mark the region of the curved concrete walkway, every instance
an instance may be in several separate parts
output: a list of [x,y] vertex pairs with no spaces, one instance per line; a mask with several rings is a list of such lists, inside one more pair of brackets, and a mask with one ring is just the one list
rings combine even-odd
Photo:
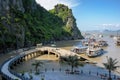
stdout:
[[42,47],[40,48],[36,48],[39,50],[43,51],[47,50],[48,52],[52,52],[59,55],[60,56],[64,56],[77,55],[76,53],[63,49],[59,48],[49,47]]
[[23,56],[33,52],[39,51],[35,49],[32,50],[28,50],[30,51],[21,52],[18,56],[12,58],[3,64],[1,68],[1,73],[7,77],[10,77],[7,79],[11,78],[9,79],[14,79],[23,80],[21,79],[15,75],[10,72],[10,68],[9,67],[11,62],[16,60]]
[[17,79],[22,80],[20,78],[12,74],[9,70],[10,62],[14,61],[12,62],[15,62],[15,60],[18,60],[20,58],[33,52],[42,51],[46,51],[47,49],[49,55],[49,52],[52,52],[56,54],[57,55],[59,56],[57,57],[64,56],[77,55],[76,53],[66,50],[58,48],[50,47],[40,47],[42,48],[38,48],[31,50],[19,53],[21,54],[13,58],[8,61],[3,65],[2,64],[1,71],[4,75],[6,75],[11,78],[13,79]]
[[3,65],[1,69],[2,73],[7,75],[13,79],[14,79],[23,80],[19,78],[11,73],[10,73],[9,69],[9,65],[12,60],[13,62],[14,57],[13,59],[11,59]]

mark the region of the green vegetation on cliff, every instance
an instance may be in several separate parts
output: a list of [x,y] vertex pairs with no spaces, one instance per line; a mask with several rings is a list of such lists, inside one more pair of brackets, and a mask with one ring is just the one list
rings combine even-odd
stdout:
[[62,4],[57,4],[54,9],[53,9],[48,12],[52,13],[52,14],[57,16],[62,19],[63,25],[64,25],[63,29],[68,33],[69,33],[71,37],[75,39],[79,38],[83,38],[81,36],[81,34],[79,30],[76,25],[76,20],[73,15],[72,12],[73,11],[66,6]]
[[[67,6],[60,4],[55,6],[55,9],[48,11],[46,10],[35,2],[35,0],[25,0],[19,1],[21,0],[16,0],[16,4],[14,1],[6,2],[6,4],[8,6],[0,8],[0,9],[4,10],[0,13],[0,51],[2,52],[8,48],[13,48],[11,49],[26,47],[30,46],[35,45],[38,43],[48,43],[51,41],[57,41],[62,40],[75,39],[82,38],[81,34],[77,27],[76,28],[75,18],[73,17],[71,9],[70,10]],[[5,5],[1,1],[0,5]],[[6,8],[7,7],[9,8]]]

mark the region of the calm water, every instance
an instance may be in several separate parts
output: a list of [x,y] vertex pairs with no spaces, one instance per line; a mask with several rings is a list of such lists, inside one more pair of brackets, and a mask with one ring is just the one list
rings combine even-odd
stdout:
[[[115,40],[109,37],[104,37],[103,39],[107,41],[109,45],[108,47],[107,47],[103,49],[107,52],[101,56],[100,59],[101,60],[99,63],[100,67],[101,66],[101,62],[103,63],[104,62],[106,62],[106,56],[111,57],[114,59],[117,59],[119,61],[118,65],[120,65],[120,46],[116,46],[115,42],[117,42]],[[119,71],[120,73],[120,68]]]
[[108,41],[109,46],[105,49],[107,52],[107,53],[102,56],[104,57],[105,56],[109,56],[113,58],[117,58],[120,62],[120,46],[116,46],[115,41],[114,39],[107,37],[105,37],[104,40]]
[[[98,57],[94,58],[89,58],[92,59],[94,61],[96,61],[98,66],[103,67],[103,62],[104,64],[107,60],[107,56],[110,57],[114,58],[112,59],[117,59],[119,61],[118,64],[120,67],[120,46],[116,46],[115,42],[116,44],[116,42],[112,37],[111,39],[108,35],[101,38],[98,38],[98,39],[107,41],[107,42],[109,46],[107,47],[105,47],[103,48],[105,52],[104,54]],[[69,46],[62,46],[62,48],[64,48],[69,50],[72,48]],[[74,45],[79,45],[80,43],[80,41],[76,41],[78,42],[74,42],[73,41]],[[70,42],[66,42],[66,44],[72,44]],[[117,72],[120,72],[120,68],[119,69],[118,67]],[[82,56],[87,56],[83,54],[82,54]],[[60,45],[60,47],[61,47],[61,46]]]

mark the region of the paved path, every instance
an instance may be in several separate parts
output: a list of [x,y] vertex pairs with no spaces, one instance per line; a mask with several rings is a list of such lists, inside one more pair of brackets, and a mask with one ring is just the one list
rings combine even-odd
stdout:
[[9,67],[9,63],[14,59],[11,59],[3,65],[1,69],[1,71],[5,74],[6,74],[13,79],[16,79],[21,80],[21,79],[10,73],[8,67],[9,69],[8,65]]
[[[59,56],[70,56],[70,55],[77,55],[76,53],[64,49],[61,49],[61,48],[53,48],[53,47],[41,47],[41,48],[36,48],[37,49],[29,50],[29,51],[22,52],[19,54],[20,55],[22,56],[22,55],[26,55],[30,53],[35,52],[41,50],[41,51],[44,51],[47,50],[48,52],[53,52]],[[1,69],[2,72],[10,77],[13,79],[19,79],[19,80],[22,80],[16,76],[10,73],[10,72],[9,70],[8,67],[11,61],[13,61],[16,57],[13,58],[11,59],[4,64]],[[18,57],[18,56],[17,56]]]
[[[14,79],[23,80],[18,77],[12,74],[9,70],[9,68],[10,62],[14,61],[16,57],[14,57],[12,58],[3,65],[1,69],[1,72],[13,79]],[[36,49],[32,49],[34,50],[24,51],[26,52],[22,52],[18,55],[22,55],[21,56],[26,54],[30,54],[29,53],[37,51]],[[18,56],[17,55],[17,57],[18,57]]]
[[46,50],[50,52],[53,52],[60,55],[61,56],[65,56],[74,55],[78,55],[76,53],[63,49],[59,48],[49,47],[44,47],[40,48],[36,48],[39,50],[45,51]]
[[96,62],[86,56],[80,55],[76,53],[69,50],[61,49],[61,48],[47,47],[43,47],[41,48],[37,48],[38,50],[42,50],[42,51],[46,50],[50,52],[54,52],[55,53],[60,55],[58,56],[63,56],[64,58],[64,56],[77,55],[79,57],[81,57],[87,60],[86,62],[91,63],[96,63]]
[[[33,78],[33,80],[40,80],[43,76],[45,80],[104,80],[102,79],[98,76],[86,74],[67,74],[63,71],[59,72],[61,71],[48,71],[46,72],[39,74],[41,75],[36,75],[32,74]],[[28,73],[26,73],[25,76],[28,77],[29,77]],[[53,76],[54,76],[54,77],[53,78]]]

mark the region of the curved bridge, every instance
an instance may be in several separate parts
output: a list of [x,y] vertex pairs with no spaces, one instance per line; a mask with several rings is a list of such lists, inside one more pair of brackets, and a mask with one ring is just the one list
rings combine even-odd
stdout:
[[16,73],[16,72],[12,70],[16,65],[17,67],[17,64],[19,64],[30,59],[37,57],[44,54],[46,51],[48,54],[52,54],[51,53],[56,55],[57,58],[58,56],[58,58],[62,56],[77,55],[76,53],[62,49],[58,48],[48,47],[40,47],[42,48],[38,48],[26,51],[21,52],[18,56],[11,58],[4,62],[0,68],[0,74],[2,75],[2,79],[5,80],[29,80],[29,79],[22,76],[20,75],[22,74]]

